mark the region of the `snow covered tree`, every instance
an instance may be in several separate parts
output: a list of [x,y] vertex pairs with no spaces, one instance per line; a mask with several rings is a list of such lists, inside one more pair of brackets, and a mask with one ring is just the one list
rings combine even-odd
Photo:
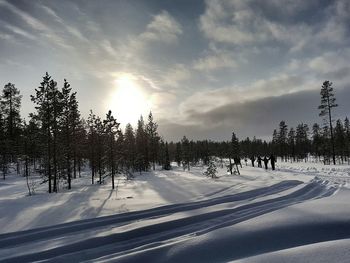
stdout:
[[336,104],[336,99],[333,92],[332,82],[331,82],[327,80],[323,82],[320,93],[321,97],[321,103],[318,108],[319,109],[321,110],[319,115],[323,117],[328,120],[328,124],[330,129],[330,134],[333,164],[335,165],[336,164],[335,157],[335,148],[333,131],[332,118],[332,109],[338,106],[338,104]]
[[216,163],[215,165],[215,160],[214,158],[210,158],[209,161],[208,166],[205,172],[204,173],[207,177],[216,178],[217,170]]

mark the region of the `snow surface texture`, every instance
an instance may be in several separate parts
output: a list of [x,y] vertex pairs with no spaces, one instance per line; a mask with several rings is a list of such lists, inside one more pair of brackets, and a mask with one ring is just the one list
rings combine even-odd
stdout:
[[82,178],[75,180],[73,190],[50,195],[45,193],[45,186],[37,190],[37,194],[33,196],[26,196],[25,179],[12,174],[4,181],[0,181],[0,262],[77,262],[81,261],[94,262],[243,262],[350,262],[350,191],[347,187],[349,166],[329,167],[327,171],[321,164],[299,164],[279,163],[278,169],[273,171],[245,166],[241,169],[241,175],[227,175],[224,169],[219,169],[218,179],[207,178],[202,174],[205,169],[201,167],[195,167],[189,172],[176,169],[169,171],[158,171],[138,175],[134,181],[129,182],[119,177],[117,191],[111,191],[109,182],[104,185],[90,185],[88,174],[83,174]]

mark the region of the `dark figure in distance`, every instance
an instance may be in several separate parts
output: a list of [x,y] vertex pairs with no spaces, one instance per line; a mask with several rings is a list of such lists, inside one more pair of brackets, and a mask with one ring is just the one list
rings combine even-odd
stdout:
[[268,163],[269,159],[265,156],[263,160],[264,161],[265,169],[268,169]]
[[269,159],[271,163],[272,170],[276,170],[275,169],[276,158],[275,157],[272,153]]
[[262,159],[259,155],[257,159],[258,167],[261,168],[262,168]]
[[239,164],[242,169],[242,166],[240,157],[236,156],[235,158],[234,156],[234,162],[237,167]]
[[251,156],[250,159],[251,159],[252,167],[254,167],[254,163],[256,159],[255,160],[255,156]]

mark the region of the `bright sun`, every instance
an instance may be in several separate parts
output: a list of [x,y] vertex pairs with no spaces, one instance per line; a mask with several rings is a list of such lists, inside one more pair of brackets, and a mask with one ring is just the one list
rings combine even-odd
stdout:
[[115,82],[116,88],[111,97],[110,103],[109,104],[111,108],[113,113],[117,119],[123,126],[129,123],[135,125],[141,114],[146,115],[150,110],[150,103],[142,91],[141,87],[138,86],[136,78],[129,74],[123,74],[118,76]]

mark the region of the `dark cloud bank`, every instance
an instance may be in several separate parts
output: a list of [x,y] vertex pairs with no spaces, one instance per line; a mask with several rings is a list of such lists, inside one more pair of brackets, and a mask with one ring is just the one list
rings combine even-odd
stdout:
[[[204,113],[192,112],[187,116],[187,120],[199,123],[198,125],[189,125],[178,123],[173,123],[161,120],[159,128],[162,134],[167,134],[166,139],[171,140],[179,140],[185,135],[190,138],[197,139],[229,140],[233,129],[240,138],[251,137],[256,136],[262,138],[269,139],[275,126],[276,128],[281,120],[285,120],[291,128],[302,122],[311,125],[316,122],[323,123],[322,118],[318,116],[319,112],[317,108],[320,102],[319,90],[314,90],[310,91],[304,91],[276,97],[270,97],[259,100],[242,103],[228,104],[214,109]],[[344,89],[336,90],[336,96],[339,107],[334,110],[334,117],[342,119],[349,115],[350,87]]]

